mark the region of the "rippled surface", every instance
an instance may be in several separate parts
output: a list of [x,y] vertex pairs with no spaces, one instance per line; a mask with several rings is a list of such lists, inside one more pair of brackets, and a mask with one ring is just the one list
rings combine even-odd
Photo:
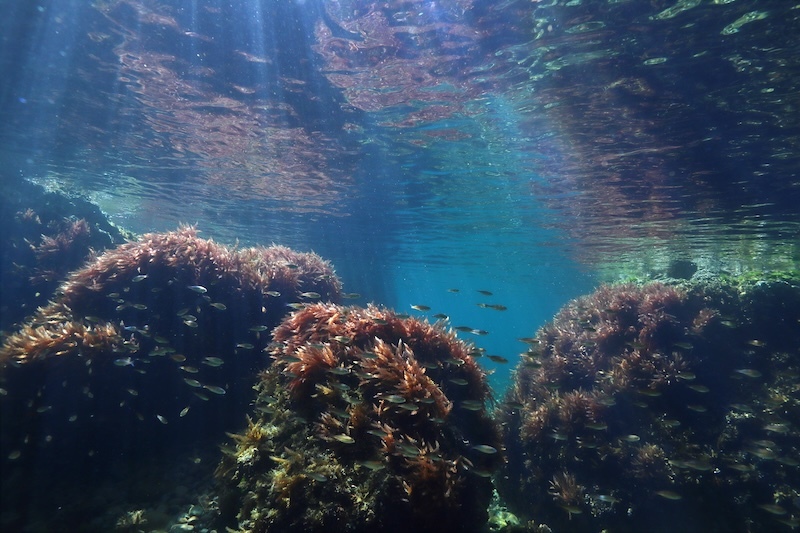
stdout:
[[503,266],[525,278],[543,269],[659,271],[670,258],[688,258],[718,269],[787,266],[798,257],[799,48],[800,7],[786,1],[602,1],[286,2],[177,4],[144,0],[12,5],[2,27],[2,105],[0,130],[6,173],[89,195],[120,223],[137,231],[174,228],[178,222],[199,223],[204,232],[225,241],[275,242],[315,249],[333,258],[367,257],[383,270],[406,261],[431,268]]

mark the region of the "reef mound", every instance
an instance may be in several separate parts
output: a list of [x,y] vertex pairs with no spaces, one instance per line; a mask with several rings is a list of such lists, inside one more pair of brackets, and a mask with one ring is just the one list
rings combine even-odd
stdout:
[[498,428],[485,409],[492,398],[483,372],[470,354],[471,347],[440,327],[412,318],[401,318],[392,311],[369,305],[367,309],[315,303],[290,315],[274,332],[273,365],[261,373],[255,409],[246,430],[236,435],[216,473],[222,487],[220,497],[221,523],[247,531],[440,531],[443,523],[452,531],[473,531],[485,523],[493,487],[490,475],[502,462]]
[[[315,300],[338,300],[341,286],[330,265],[315,254],[301,253],[279,246],[236,249],[199,237],[196,228],[182,227],[175,232],[144,234],[140,239],[109,250],[66,278],[50,303],[42,307],[14,333],[6,337],[0,349],[0,407],[3,417],[0,450],[3,472],[3,508],[23,509],[10,514],[21,517],[32,502],[47,498],[52,506],[73,511],[76,485],[94,494],[97,484],[117,480],[117,487],[130,485],[147,468],[153,473],[148,486],[151,491],[166,465],[174,464],[176,457],[198,458],[214,450],[226,432],[240,424],[252,398],[256,373],[270,363],[262,350],[270,342],[270,332],[291,308]],[[42,495],[45,484],[53,489]],[[86,523],[83,515],[75,523]]]
[[559,531],[715,531],[792,529],[800,525],[800,395],[800,284],[791,278],[763,281],[666,284],[658,283],[603,286],[592,294],[572,301],[538,332],[516,370],[512,386],[497,413],[504,429],[508,463],[497,484],[513,511],[545,523]]

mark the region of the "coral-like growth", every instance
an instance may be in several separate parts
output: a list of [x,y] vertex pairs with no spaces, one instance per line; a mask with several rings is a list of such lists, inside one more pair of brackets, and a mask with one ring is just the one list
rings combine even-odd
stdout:
[[538,333],[514,374],[514,382],[497,415],[505,428],[508,465],[499,487],[513,508],[564,531],[595,531],[736,530],[745,527],[759,531],[800,525],[800,515],[795,504],[800,493],[800,439],[800,401],[796,395],[800,363],[800,287],[783,282],[747,284],[702,284],[698,282],[681,286],[659,284],[602,286],[595,293],[570,302]]
[[[299,253],[282,247],[235,249],[199,237],[194,227],[183,227],[174,232],[151,234],[106,252],[66,278],[49,304],[41,308],[16,332],[6,337],[0,349],[0,405],[3,415],[0,457],[13,457],[9,469],[20,469],[30,481],[13,488],[22,500],[37,482],[24,471],[31,455],[37,453],[37,468],[74,474],[80,468],[101,473],[104,465],[122,458],[134,465],[139,458],[155,463],[171,460],[169,454],[190,444],[197,450],[210,448],[241,419],[230,412],[244,413],[252,397],[252,386],[258,371],[268,364],[262,350],[270,341],[270,331],[290,309],[309,301],[339,298],[340,284],[330,265],[315,254]],[[99,432],[105,438],[92,440],[92,450],[82,450],[82,438]],[[57,238],[46,241],[48,249],[59,246]],[[80,458],[63,450],[79,450]]]
[[[487,519],[486,510],[492,491],[491,474],[501,463],[499,431],[483,406],[491,400],[485,375],[469,354],[470,347],[439,327],[411,318],[401,318],[390,311],[370,305],[367,309],[316,303],[291,315],[275,331],[271,354],[276,362],[262,373],[256,406],[261,416],[259,423],[271,437],[258,444],[258,460],[242,460],[241,448],[225,459],[217,473],[227,487],[226,501],[232,502],[222,519],[248,529],[260,531],[306,530],[325,531],[347,529],[353,531],[439,531],[444,523],[451,531],[472,530]],[[265,475],[273,480],[267,488],[260,481]]]

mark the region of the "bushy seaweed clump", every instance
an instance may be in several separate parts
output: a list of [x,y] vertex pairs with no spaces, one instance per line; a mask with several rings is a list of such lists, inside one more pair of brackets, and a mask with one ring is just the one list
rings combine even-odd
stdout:
[[400,318],[391,311],[372,306],[365,309],[316,303],[291,315],[274,331],[273,365],[261,375],[255,416],[248,430],[234,437],[236,444],[219,467],[218,475],[224,487],[223,522],[251,531],[447,531],[473,531],[485,522],[492,493],[491,473],[500,465],[499,430],[484,409],[491,397],[484,374],[470,354],[470,347],[439,327],[411,318]]
[[508,463],[498,484],[512,508],[558,529],[578,531],[770,530],[800,526],[800,346],[800,287],[784,281],[764,283],[669,286],[661,284],[603,286],[591,295],[570,302],[535,336],[515,373],[513,385],[497,413],[504,426]]
[[23,500],[35,483],[26,469],[64,469],[65,478],[78,469],[101,473],[103,461],[136,463],[138,458],[168,461],[170,451],[190,443],[197,449],[237,423],[229,411],[244,413],[251,397],[256,372],[268,363],[261,350],[270,342],[269,332],[294,305],[319,299],[338,300],[341,286],[330,265],[315,254],[295,252],[282,246],[235,249],[199,237],[194,227],[182,227],[174,232],[150,234],[106,252],[66,278],[49,304],[41,308],[0,346],[0,407],[4,424],[0,436],[0,456],[5,472],[20,471],[25,483],[2,490]]

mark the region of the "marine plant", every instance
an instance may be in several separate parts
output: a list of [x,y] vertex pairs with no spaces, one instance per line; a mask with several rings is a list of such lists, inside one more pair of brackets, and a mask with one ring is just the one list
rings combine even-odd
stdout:
[[[152,233],[108,251],[67,276],[50,303],[40,308],[15,332],[4,338],[0,351],[0,406],[3,422],[0,438],[0,460],[9,472],[22,472],[26,481],[15,486],[8,500],[21,501],[32,496],[40,479],[27,471],[32,467],[69,481],[81,470],[94,472],[102,480],[104,465],[119,464],[121,455],[131,464],[146,460],[151,465],[164,464],[191,443],[194,450],[212,448],[239,419],[229,413],[246,413],[257,371],[269,363],[262,351],[270,339],[269,332],[293,306],[320,299],[338,300],[341,285],[329,263],[312,253],[301,253],[279,246],[236,249],[199,237],[196,228],[185,226],[168,233]],[[54,239],[48,246],[59,247]]]
[[509,462],[497,482],[511,509],[561,530],[578,531],[691,531],[770,530],[800,526],[800,453],[800,399],[797,394],[800,371],[800,286],[782,281],[736,283],[710,282],[627,284],[602,286],[592,294],[571,301],[529,341],[530,346],[515,371],[512,386],[496,414],[502,424]]
[[[222,523],[253,531],[336,531],[440,531],[443,523],[452,531],[469,531],[486,522],[492,491],[491,473],[501,464],[499,430],[485,408],[491,397],[484,374],[470,354],[472,348],[441,327],[371,305],[363,308],[317,303],[291,314],[274,330],[274,342],[269,351],[275,362],[260,374],[254,419],[244,434],[235,437],[236,447],[229,449],[217,472],[222,485]],[[249,438],[258,426],[263,439]]]

